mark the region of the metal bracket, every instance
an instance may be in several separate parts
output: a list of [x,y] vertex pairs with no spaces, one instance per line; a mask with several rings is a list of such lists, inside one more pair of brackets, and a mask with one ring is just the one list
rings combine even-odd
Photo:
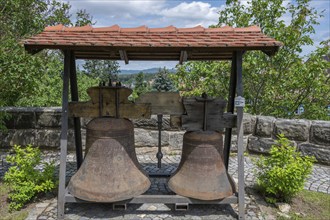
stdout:
[[235,105],[236,109],[238,107],[245,107],[245,98],[240,96],[237,96],[235,99]]
[[175,206],[175,211],[188,211],[189,209],[189,204],[187,203],[176,203]]
[[163,157],[163,155],[161,147],[161,134],[162,128],[163,116],[162,114],[158,114],[157,116],[158,132],[158,151],[156,155],[158,162],[157,168],[161,168],[161,160]]
[[202,102],[204,103],[204,107],[203,124],[203,130],[206,131],[207,129],[207,119],[208,111],[207,113],[208,108],[207,104],[208,102],[212,102],[214,100],[213,98],[209,98],[206,93],[203,93],[201,98],[197,97],[195,98],[197,102]]
[[112,209],[115,210],[119,211],[123,210],[127,210],[127,204],[125,203],[113,203],[112,205]]

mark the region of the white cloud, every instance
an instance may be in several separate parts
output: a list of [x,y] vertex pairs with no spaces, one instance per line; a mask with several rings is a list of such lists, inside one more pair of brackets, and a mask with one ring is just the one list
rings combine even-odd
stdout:
[[194,2],[196,1],[189,3],[184,2],[172,8],[167,8],[162,10],[159,14],[164,15],[162,16],[168,17],[183,18],[194,17],[194,19],[217,19],[218,15],[217,12],[217,8],[213,7],[208,3],[200,2]]
[[143,1],[132,0],[132,1],[106,0],[90,0],[72,1],[72,0],[68,2],[72,5],[71,11],[74,13],[80,9],[86,9],[88,13],[90,13],[97,22],[95,26],[109,26],[114,24],[118,24],[124,26],[128,26],[132,27],[142,25],[140,24],[135,24],[139,19],[137,18],[147,16],[151,14],[151,12],[160,10],[163,8],[166,1],[165,0]]
[[160,11],[156,13],[162,16],[161,21],[167,23],[171,23],[179,27],[190,27],[198,25],[201,25],[206,27],[212,24],[217,24],[219,16],[218,14],[219,8],[215,7],[208,3],[199,1],[188,2],[183,2],[179,4],[174,7],[165,8]]
[[103,0],[82,0],[80,1],[69,1],[73,8],[74,9],[83,8],[87,9],[90,13],[94,15],[99,14],[107,16],[111,16],[131,14],[129,15],[134,16],[139,16],[143,15],[150,14],[150,12],[160,10],[163,6],[166,1],[165,0],[147,1],[139,1],[135,0],[131,1],[107,0],[101,1]]
[[79,9],[86,9],[93,17],[97,21],[96,26],[107,26],[117,24],[121,26],[130,27],[145,25],[152,27],[162,27],[172,25],[179,27],[189,27],[199,25],[205,26],[206,27],[212,24],[217,24],[218,20],[218,12],[220,8],[213,6],[209,3],[201,1],[186,2],[178,1],[154,0],[145,1],[135,0],[128,1],[110,0],[71,0],[70,3],[72,7],[71,13],[75,13]]

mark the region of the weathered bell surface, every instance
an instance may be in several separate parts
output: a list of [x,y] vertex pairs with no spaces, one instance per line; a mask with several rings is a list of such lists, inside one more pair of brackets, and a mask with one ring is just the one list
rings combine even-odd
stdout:
[[140,166],[137,160],[134,145],[134,134],[132,122],[126,119],[104,118],[98,118],[93,120],[87,125],[86,144],[87,153],[81,167],[71,179],[68,186],[69,192],[74,196],[83,200],[97,202],[113,202],[125,200],[141,194],[148,190],[150,186],[150,181],[146,174]]
[[134,140],[134,126],[132,122],[127,119],[120,119],[108,117],[99,117],[101,118],[96,118],[92,120],[87,124],[86,129],[86,148],[85,155],[87,155],[89,149],[96,140],[106,138],[112,138],[116,140],[124,146],[131,152],[135,155]]
[[223,160],[223,147],[222,135],[220,132],[212,131],[194,131],[184,133],[183,143],[182,156],[178,169],[171,177],[168,184],[170,189],[176,193],[176,194],[201,200],[214,200],[221,199],[233,195],[235,188],[234,184],[227,173]]

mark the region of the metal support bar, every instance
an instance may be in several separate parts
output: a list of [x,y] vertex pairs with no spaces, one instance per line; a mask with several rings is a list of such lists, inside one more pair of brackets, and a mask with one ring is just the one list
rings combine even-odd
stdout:
[[206,131],[207,129],[207,124],[208,108],[208,102],[211,102],[215,99],[209,98],[208,97],[208,96],[205,92],[203,93],[201,98],[199,97],[197,97],[195,98],[197,102],[203,102],[203,131]]
[[99,117],[102,117],[103,115],[103,95],[102,86],[102,82],[100,82],[99,85]]
[[237,147],[238,151],[237,155],[238,159],[238,204],[239,218],[240,220],[244,220],[245,219],[245,215],[244,200],[245,194],[244,171],[244,159],[243,136],[243,110],[245,105],[245,101],[243,97],[243,93],[242,64],[242,51],[238,51],[240,52],[235,52],[236,65],[237,77],[237,96],[235,99],[235,104],[237,111]]
[[60,152],[61,152],[60,157],[59,181],[58,194],[58,219],[64,219],[65,198],[65,194],[66,190],[65,189],[66,167],[67,147],[68,125],[68,107],[69,79],[71,62],[71,55],[70,50],[64,50],[64,67],[63,82],[62,105],[61,129]]
[[[120,203],[116,202],[116,204],[137,204],[150,203],[171,204],[175,204],[179,203],[184,204],[237,204],[238,201],[237,196],[233,195],[220,200],[213,200],[209,201],[203,200],[199,200],[182,196],[178,195],[138,195],[140,196],[136,196],[131,199],[119,202]],[[70,194],[67,189],[67,191],[65,199],[67,203],[95,203],[93,202],[87,201],[76,198]]]
[[[232,113],[234,113],[234,102],[236,89],[237,73],[236,75],[237,70],[236,59],[236,55],[235,57],[236,52],[235,51],[233,57],[232,61],[231,70],[230,82],[229,95],[228,99],[227,112]],[[231,144],[231,142],[232,128],[226,128],[225,133],[224,152],[224,161],[227,172],[228,170],[229,159]]]
[[[80,119],[79,117],[75,117],[73,118],[74,122],[74,132],[75,142],[76,152],[77,166],[77,170],[79,169],[82,163],[83,159],[82,145],[81,130],[81,124]],[[74,101],[79,101],[78,88],[77,83],[76,66],[74,52],[71,52],[70,57],[70,82],[71,96],[71,100]]]
[[120,102],[119,97],[119,89],[118,91],[119,87],[118,89],[116,85],[115,92],[115,101],[116,113],[116,117],[117,119],[120,118],[119,111],[119,100]]
[[158,151],[156,155],[156,156],[158,160],[158,168],[161,168],[161,160],[163,157],[163,155],[161,147],[161,132],[162,128],[163,116],[162,114],[158,114],[157,116],[158,132]]
[[148,176],[152,178],[167,178],[171,176],[171,173],[148,173]]

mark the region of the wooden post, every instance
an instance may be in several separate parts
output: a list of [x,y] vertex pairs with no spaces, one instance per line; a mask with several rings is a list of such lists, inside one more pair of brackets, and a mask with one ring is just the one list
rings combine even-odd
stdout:
[[66,169],[67,147],[68,125],[68,102],[69,78],[71,66],[71,54],[69,50],[64,50],[64,67],[63,82],[62,105],[61,129],[60,150],[60,165],[59,176],[58,199],[58,219],[64,219],[65,203],[65,189]]
[[[82,163],[83,159],[82,145],[81,132],[81,126],[80,119],[79,117],[75,117],[73,118],[74,122],[74,132],[75,142],[76,152],[77,166],[77,170],[79,169]],[[77,83],[76,66],[74,52],[70,52],[70,82],[71,96],[71,100],[74,101],[79,101],[78,88]]]
[[[233,55],[231,69],[230,84],[228,102],[227,108],[227,112],[234,113],[234,102],[236,89],[237,77],[237,65],[235,53],[233,53]],[[225,166],[228,172],[228,170],[229,159],[231,144],[231,142],[232,128],[226,128],[225,133],[224,152],[224,158]]]
[[235,68],[237,72],[237,96],[235,99],[235,106],[237,110],[237,147],[238,151],[237,155],[238,159],[238,202],[239,218],[240,220],[244,220],[245,219],[245,215],[244,200],[245,194],[244,171],[244,159],[243,136],[243,110],[245,105],[245,101],[243,97],[243,93],[242,72],[242,51],[237,51],[239,52],[235,52],[236,68]]

